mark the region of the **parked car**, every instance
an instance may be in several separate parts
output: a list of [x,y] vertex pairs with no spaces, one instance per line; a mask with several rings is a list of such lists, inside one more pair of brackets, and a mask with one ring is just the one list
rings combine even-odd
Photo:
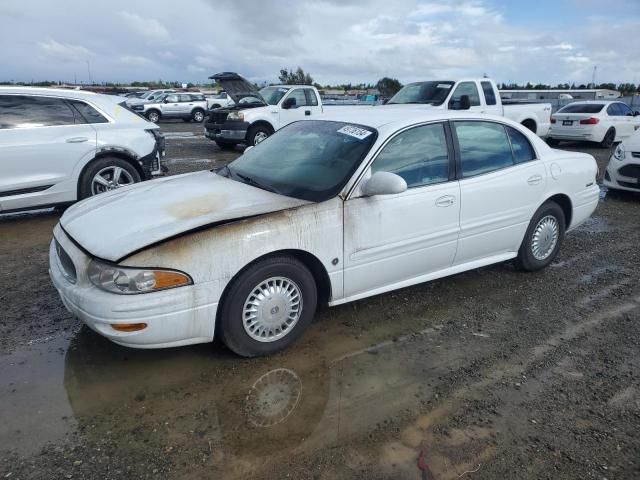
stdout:
[[255,86],[236,73],[226,72],[209,77],[220,83],[235,104],[230,107],[211,110],[205,126],[205,136],[214,141],[221,149],[233,148],[238,144],[256,145],[284,126],[294,121],[316,116],[324,111],[317,88],[306,85],[279,85],[266,87],[259,91]]
[[207,105],[208,109],[212,109],[230,107],[234,105],[234,101],[224,90],[216,94],[204,94],[207,101]]
[[0,87],[0,211],[6,211],[71,203],[77,200],[154,177],[161,174],[161,159],[165,151],[165,143],[158,127],[128,110],[121,98],[76,90],[19,87]]
[[385,108],[405,108],[409,106],[420,108],[427,108],[449,110],[467,110],[472,112],[502,116],[521,124],[541,137],[545,137],[549,131],[552,106],[548,103],[542,103],[534,102],[530,103],[518,101],[508,105],[502,100],[495,82],[488,78],[458,80],[422,81],[408,84],[401,89],[385,104]]
[[143,93],[136,97],[132,97],[126,100],[128,105],[133,105],[146,103],[150,102],[157,101],[159,97],[165,94],[170,93],[176,93],[175,89],[159,89],[155,90],[150,90]]
[[203,94],[197,93],[166,93],[158,97],[157,101],[140,104],[135,104],[131,106],[132,110],[143,115],[151,122],[156,123],[161,119],[170,119],[180,118],[187,122],[192,120],[199,123],[204,120],[207,107],[207,103]]
[[284,128],[217,172],[205,171],[165,178],[93,198],[68,209],[55,228],[50,250],[50,273],[65,305],[95,331],[123,346],[154,348],[210,342],[216,332],[231,350],[242,356],[268,355],[293,343],[311,322],[318,303],[337,305],[498,262],[514,260],[520,268],[531,271],[547,267],[555,258],[566,233],[590,217],[599,200],[596,161],[589,155],[552,149],[526,128],[505,118],[460,112],[389,110],[362,106],[321,119],[296,122]]
[[547,139],[551,145],[556,145],[562,140],[578,140],[599,143],[602,148],[610,148],[614,142],[621,141],[634,133],[640,126],[640,113],[632,111],[625,103],[617,101],[581,101],[567,105],[554,114],[551,119],[551,128]]
[[610,189],[640,192],[640,129],[631,136],[626,139],[618,145],[610,159],[604,175],[604,185]]

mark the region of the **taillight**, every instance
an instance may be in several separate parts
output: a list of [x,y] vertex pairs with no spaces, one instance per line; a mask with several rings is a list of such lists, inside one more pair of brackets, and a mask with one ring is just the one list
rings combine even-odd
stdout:
[[555,124],[556,123],[556,119],[552,117],[550,120],[551,124]]
[[587,119],[580,120],[580,124],[585,125],[594,125],[599,123],[599,119],[594,117],[591,117]]

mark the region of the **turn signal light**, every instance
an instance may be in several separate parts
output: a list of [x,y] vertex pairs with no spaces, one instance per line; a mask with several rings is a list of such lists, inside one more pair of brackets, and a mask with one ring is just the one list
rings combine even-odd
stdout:
[[154,271],[155,283],[155,289],[159,289],[170,288],[179,286],[183,285],[187,285],[190,283],[190,279],[185,274],[169,271]]
[[580,124],[585,125],[594,125],[599,123],[599,119],[594,117],[591,117],[591,118],[580,120]]
[[115,330],[121,332],[133,332],[142,330],[146,328],[148,324],[144,323],[134,323],[130,324],[111,324],[111,327]]

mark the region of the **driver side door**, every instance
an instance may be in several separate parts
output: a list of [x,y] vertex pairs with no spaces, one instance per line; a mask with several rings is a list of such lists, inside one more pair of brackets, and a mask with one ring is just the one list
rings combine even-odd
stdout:
[[[362,297],[424,281],[428,275],[451,266],[455,256],[459,231],[460,189],[454,175],[452,142],[448,124],[440,122],[411,127],[400,132],[391,138],[378,154],[353,194],[344,204],[344,297]],[[362,193],[362,187],[371,174],[378,171],[392,172],[400,176],[407,182],[407,190],[399,194],[366,197]]]
[[[305,94],[305,89],[301,88],[295,88],[290,91],[283,99],[281,102],[280,115],[280,126],[283,127],[288,124],[301,119],[310,118],[311,112],[311,106],[307,104],[307,97]],[[292,106],[285,109],[283,106],[287,101],[292,102],[291,98],[296,103]]]

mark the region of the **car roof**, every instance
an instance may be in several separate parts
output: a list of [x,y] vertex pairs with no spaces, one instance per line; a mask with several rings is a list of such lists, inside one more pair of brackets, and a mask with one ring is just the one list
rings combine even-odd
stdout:
[[497,121],[508,124],[514,123],[504,117],[470,112],[454,111],[416,107],[410,108],[405,107],[383,106],[331,106],[326,108],[324,113],[315,117],[317,119],[357,124],[377,129],[384,127],[400,127],[417,123],[442,120],[450,120],[481,119]]
[[6,87],[2,86],[0,89],[0,94],[4,93],[19,94],[42,95],[52,95],[61,97],[78,98],[86,97],[88,99],[96,98],[94,97],[99,94],[90,91],[82,90],[59,88],[39,87],[17,86],[10,86]]

